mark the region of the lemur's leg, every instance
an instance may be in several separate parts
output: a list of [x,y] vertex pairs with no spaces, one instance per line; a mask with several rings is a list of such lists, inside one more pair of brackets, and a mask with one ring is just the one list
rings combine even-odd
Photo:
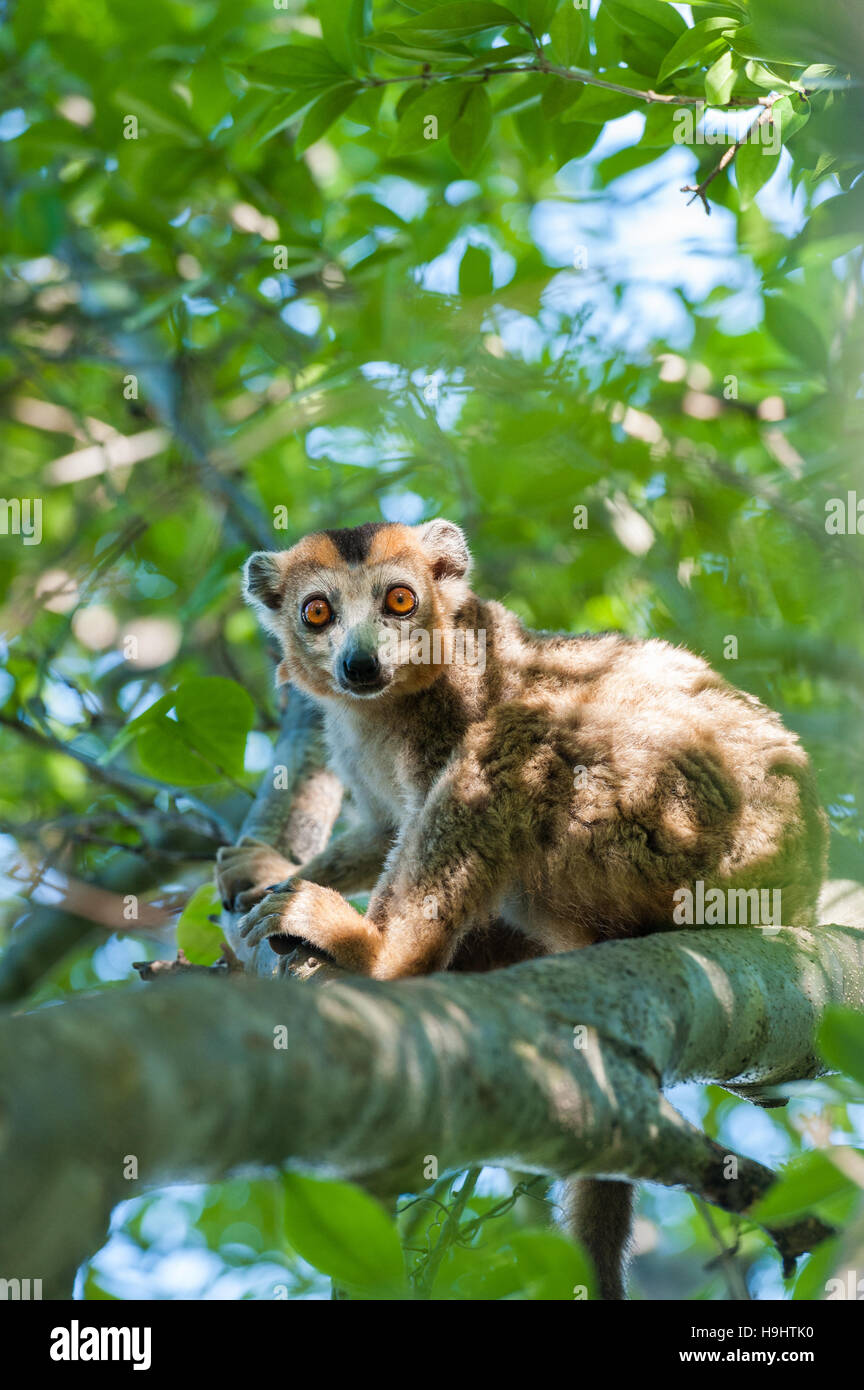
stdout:
[[625,1278],[631,1240],[635,1189],[629,1181],[581,1178],[568,1181],[566,1203],[567,1223],[572,1234],[580,1243],[593,1262],[597,1275],[599,1298],[607,1301],[626,1299]]
[[462,937],[448,967],[449,971],[479,973],[497,970],[522,961],[539,957],[546,953],[542,945],[500,919],[494,918],[487,923],[480,924]]
[[293,875],[348,893],[370,890],[377,881],[393,837],[379,827],[362,825],[345,832],[299,869],[265,843],[246,836],[238,845],[219,849],[217,856],[216,880],[224,905],[240,912],[247,912],[272,890],[279,891]]
[[390,863],[375,888],[366,916],[361,916],[335,891],[298,879],[264,899],[240,924],[240,933],[251,947],[272,934],[296,937],[334,959],[345,968],[382,979],[423,974],[447,967],[463,934],[477,921],[487,919],[490,906],[516,875],[517,856],[532,853],[532,814],[519,776],[498,786],[459,765],[442,781],[416,821],[405,828],[390,856]]

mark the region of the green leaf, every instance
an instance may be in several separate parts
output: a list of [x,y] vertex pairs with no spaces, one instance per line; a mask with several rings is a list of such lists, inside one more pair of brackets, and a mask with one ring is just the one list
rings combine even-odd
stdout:
[[821,375],[826,372],[828,360],[828,349],[818,325],[798,307],[781,296],[770,296],[765,299],[765,321],[767,329],[789,354],[817,374]]
[[[589,121],[603,124],[634,109],[644,110],[643,102],[637,97],[594,86],[583,87],[578,102],[567,111],[562,118],[565,123],[573,121]],[[651,79],[639,77],[637,81],[631,81],[631,75],[624,69],[615,71],[615,80],[624,85],[632,85],[639,90],[651,86]]]
[[597,141],[599,134],[598,127],[590,122],[580,123],[576,122],[565,124],[559,122],[552,125],[551,137],[558,168],[573,158],[581,158],[588,154]]
[[824,374],[828,361],[828,348],[817,323],[785,295],[770,295],[765,298],[765,324],[772,337],[792,356],[818,374]]
[[[539,38],[548,31],[550,22],[559,0],[513,0],[511,7],[518,16],[527,22],[536,37]],[[567,4],[572,4],[572,0],[567,0]]]
[[435,6],[403,24],[390,28],[390,33],[407,38],[421,34],[430,39],[439,33],[450,36],[467,37],[492,28],[507,27],[517,22],[517,16],[502,6],[482,0],[465,0],[465,3],[455,3]]
[[215,884],[205,883],[197,888],[186,905],[177,923],[177,944],[191,963],[202,965],[213,965],[221,956],[222,929],[209,920],[210,915],[221,912],[221,904]]
[[306,45],[297,43],[284,45],[264,51],[259,60],[237,66],[239,70],[249,83],[281,90],[296,88],[325,88],[332,87],[347,77],[345,70],[335,61],[324,44]]
[[492,109],[484,85],[476,84],[472,88],[450,132],[449,142],[451,152],[462,170],[470,174],[476,166],[488,140],[492,126]]
[[490,254],[483,248],[469,245],[464,252],[459,268],[459,295],[470,297],[492,294],[493,283]]
[[656,157],[650,146],[644,147],[641,141],[638,146],[623,149],[601,161],[595,166],[601,186],[605,186],[616,178],[628,173],[650,162]]
[[764,90],[776,93],[781,92],[792,94],[797,90],[796,86],[780,77],[774,69],[770,69],[761,63],[751,60],[744,63],[744,77],[755,86]]
[[578,101],[584,90],[583,86],[577,82],[558,77],[551,76],[547,79],[541,100],[540,107],[542,113],[545,118],[552,120],[574,105]]
[[420,97],[410,103],[401,116],[398,131],[391,148],[391,154],[398,155],[425,148],[449,132],[456,122],[472,87],[469,83],[452,81],[422,89]]
[[490,1231],[479,1246],[453,1246],[441,1264],[433,1289],[433,1298],[457,1301],[493,1301],[517,1298],[521,1301],[571,1301],[583,1291],[593,1297],[595,1281],[588,1259],[580,1248],[560,1232],[546,1228],[506,1229],[499,1231],[490,1222]]
[[217,781],[220,773],[212,763],[198,755],[190,745],[184,733],[173,719],[164,718],[148,723],[138,734],[136,740],[136,750],[143,768],[152,776],[173,786],[188,787],[206,785]]
[[[842,1250],[842,1238],[835,1237],[820,1243],[800,1269],[793,1290],[793,1300],[813,1302],[824,1299],[828,1290],[829,1280],[835,1275]],[[853,1278],[853,1284],[857,1285],[857,1271]]]
[[454,41],[444,44],[437,43],[427,35],[421,34],[413,36],[398,34],[394,31],[382,31],[365,39],[363,45],[409,62],[422,62],[437,63],[466,59],[474,57],[469,48]]
[[[747,0],[690,0],[690,8],[694,11],[708,11],[713,16],[724,16],[734,14],[738,23],[747,16]],[[676,4],[679,0],[662,0],[667,4]]]
[[64,221],[64,207],[60,199],[47,189],[32,188],[21,191],[13,204],[12,237],[14,249],[23,256],[52,252],[63,233]]
[[140,731],[163,715],[167,715],[174,707],[174,692],[167,692],[144,711],[126,724],[115,736],[106,752],[99,761],[104,764],[110,763],[116,755],[126,744],[135,739]]
[[550,43],[547,53],[552,60],[561,65],[571,67],[577,65],[586,46],[588,35],[588,13],[576,8],[567,0],[556,12],[549,27]]
[[852,1077],[859,1083],[864,1084],[864,1016],[850,1009],[833,1006],[827,1009],[818,1036],[819,1048],[826,1061],[832,1066]]
[[524,1296],[533,1300],[573,1300],[575,1290],[582,1287],[590,1291],[594,1283],[588,1262],[579,1247],[558,1232],[550,1230],[525,1230],[514,1235],[510,1242],[517,1259],[517,1267],[524,1282]]
[[362,55],[362,37],[369,25],[371,17],[371,0],[316,0],[315,10],[320,22],[324,43],[336,62],[347,71],[356,72]]
[[160,81],[156,78],[138,77],[133,85],[119,87],[113,94],[114,103],[124,115],[131,114],[136,116],[147,130],[170,136],[189,146],[197,145],[201,139],[201,134],[195,124],[187,107],[171,89],[166,81]]
[[784,146],[809,120],[811,109],[810,103],[804,98],[796,96],[784,96],[774,104],[772,111],[773,122],[780,132],[780,137]]
[[241,774],[243,770],[246,739],[254,721],[255,708],[250,695],[236,682],[222,676],[192,677],[180,684],[176,691],[175,708],[179,724],[192,735],[196,749],[217,761],[227,772]]
[[[513,114],[530,106],[538,106],[547,87],[548,79],[544,74],[532,73],[500,85],[498,92],[493,86],[491,98],[494,112],[498,115]],[[578,94],[585,90],[580,84],[574,84]]]
[[268,105],[266,112],[255,128],[253,144],[256,148],[265,143],[281,132],[291,121],[293,117],[306,108],[316,97],[316,89],[303,88]]
[[369,130],[377,130],[385,89],[382,85],[374,88],[361,88],[352,105],[350,119],[357,125],[364,126]]
[[306,114],[294,145],[295,152],[298,156],[324,135],[329,128],[353,102],[360,88],[357,83],[347,83],[320,96]]
[[203,133],[208,134],[217,123],[222,120],[233,104],[234,96],[226,83],[223,64],[214,57],[195,64],[186,82],[192,98],[191,114],[197,126]]
[[558,128],[555,124],[546,120],[537,104],[518,109],[514,114],[513,121],[521,143],[538,164],[548,156],[552,130]]
[[[762,58],[770,62],[782,62],[795,65],[793,58],[789,56],[790,46],[787,41],[776,41],[758,33],[751,24],[743,24],[730,37],[730,43],[737,54],[750,59]],[[804,65],[799,56],[797,66]]]
[[856,1185],[831,1162],[828,1152],[814,1149],[792,1161],[765,1195],[749,1213],[758,1223],[768,1226],[784,1225],[813,1212],[817,1205],[842,1195],[855,1193]]
[[850,191],[825,200],[817,206],[798,240],[797,248],[800,260],[833,259],[846,251],[864,243],[864,179],[860,179]]
[[361,219],[366,227],[387,227],[401,231],[405,230],[406,222],[395,211],[368,194],[361,193],[351,198],[348,207],[353,217]]
[[778,136],[776,140],[777,149],[764,144],[758,139],[747,140],[739,149],[735,157],[735,169],[741,209],[745,209],[750,206],[758,192],[771,177],[777,168],[780,158],[781,150]]
[[136,749],[143,765],[150,774],[173,785],[190,786],[212,783],[242,774],[246,739],[254,718],[254,705],[246,691],[234,681],[221,677],[193,677],[179,685],[170,702],[177,718],[167,717],[165,696],[136,722]]
[[734,87],[738,72],[735,55],[726,50],[711,66],[705,76],[705,90],[707,102],[713,105],[723,105],[727,103]]
[[864,36],[859,5],[834,3],[820,7],[813,4],[813,0],[750,0],[750,23],[738,31],[735,37],[735,45],[740,52],[763,61],[784,63],[798,67],[823,61],[839,66],[842,72],[864,71]]
[[380,1204],[357,1187],[342,1182],[326,1182],[294,1174],[285,1174],[282,1181],[285,1198],[285,1234],[292,1247],[313,1266],[342,1285],[377,1293],[382,1297],[398,1295],[404,1286],[404,1263],[398,1231]]
[[658,81],[662,81],[683,69],[698,65],[703,65],[708,57],[713,61],[725,43],[720,31],[729,27],[733,22],[724,16],[707,18],[698,22],[679,37],[667,53],[661,65],[658,75]]
[[675,39],[687,29],[686,22],[676,10],[658,0],[603,0],[602,10],[611,17],[619,27],[629,34],[641,35],[667,46],[670,36]]

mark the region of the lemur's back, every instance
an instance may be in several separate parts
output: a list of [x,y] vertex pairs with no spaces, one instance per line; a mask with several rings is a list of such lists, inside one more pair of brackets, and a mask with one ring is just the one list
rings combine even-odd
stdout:
[[[658,640],[641,641],[611,634],[579,638],[531,632],[496,605],[488,605],[502,636],[491,643],[487,677],[501,686],[505,701],[490,715],[496,743],[526,743],[525,760],[515,775],[547,801],[548,864],[529,875],[528,893],[545,898],[555,913],[576,914],[592,937],[646,930],[673,922],[674,891],[695,881],[710,889],[779,891],[783,925],[811,924],[825,868],[827,826],[806,752],[773,711],[730,685],[699,657]],[[573,895],[556,890],[562,879],[574,881]],[[547,797],[543,781],[560,793]]]

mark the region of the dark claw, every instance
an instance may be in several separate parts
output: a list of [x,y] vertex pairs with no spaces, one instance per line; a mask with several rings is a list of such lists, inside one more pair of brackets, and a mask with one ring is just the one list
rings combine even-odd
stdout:
[[288,955],[299,949],[309,952],[317,959],[325,963],[336,964],[335,958],[304,938],[282,934],[267,937],[268,943],[275,954],[282,956]]

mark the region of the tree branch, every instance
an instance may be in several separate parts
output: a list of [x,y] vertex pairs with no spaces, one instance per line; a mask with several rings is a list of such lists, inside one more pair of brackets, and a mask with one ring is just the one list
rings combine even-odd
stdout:
[[[446,81],[472,79],[485,80],[490,76],[512,73],[540,73],[619,93],[647,103],[690,106],[706,105],[705,94],[693,95],[674,93],[659,93],[652,88],[642,89],[610,81],[587,69],[558,66],[539,56],[533,61],[500,65],[486,64],[480,67],[444,72],[424,72],[385,77],[370,76],[360,80],[358,85],[369,87],[423,83],[427,85]],[[764,99],[752,97],[741,97],[722,103],[712,103],[718,110],[752,106]]]
[[[600,1174],[680,1185],[729,1211],[747,1215],[774,1179],[770,1170],[739,1155],[736,1177],[729,1177],[729,1154],[677,1114],[661,1089],[685,1081],[771,1085],[820,1073],[813,1030],[827,1003],[860,1004],[864,980],[864,931],[828,925],[812,932],[787,928],[771,938],[754,929],[686,931],[613,942],[483,975],[446,974],[391,983],[338,979],[320,988],[231,977],[228,983],[194,977],[136,991],[107,994],[24,1016],[0,1015],[0,1232],[2,1269],[44,1280],[46,1289],[66,1289],[76,1267],[101,1243],[112,1205],[139,1189],[122,1177],[127,1156],[137,1156],[142,1183],[220,1179],[241,1167],[265,1173],[282,1164],[365,1180],[381,1192],[420,1191],[427,1157],[435,1154],[441,1172],[488,1163],[555,1175]],[[773,1234],[789,1259],[825,1234],[825,1228],[810,1220]]]

